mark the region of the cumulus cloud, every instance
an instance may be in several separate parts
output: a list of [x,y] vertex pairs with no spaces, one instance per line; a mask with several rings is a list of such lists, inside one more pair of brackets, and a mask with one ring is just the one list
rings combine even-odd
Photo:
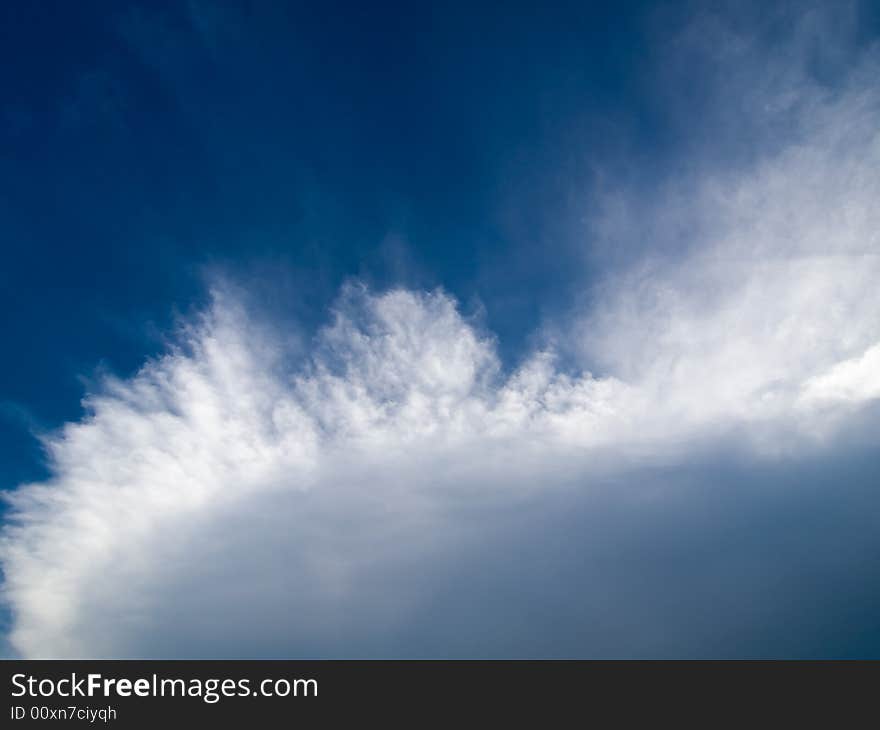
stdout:
[[[458,501],[516,502],[523,492],[550,489],[598,473],[600,460],[646,459],[697,439],[699,427],[722,418],[729,425],[769,415],[761,405],[726,400],[727,382],[704,387],[698,404],[687,380],[669,379],[667,391],[658,393],[654,382],[559,374],[548,352],[537,355],[506,378],[500,373],[492,340],[463,318],[448,295],[397,290],[375,295],[354,287],[343,295],[331,324],[318,333],[310,359],[286,373],[277,339],[250,326],[244,313],[220,294],[207,314],[185,331],[181,347],[150,363],[130,380],[109,379],[86,403],[89,415],[46,439],[54,476],[48,483],[23,486],[12,495],[13,516],[4,538],[5,595],[16,613],[11,639],[18,651],[28,656],[108,655],[147,652],[149,637],[164,635],[156,619],[187,605],[187,622],[198,623],[233,592],[248,606],[296,606],[293,616],[274,616],[275,630],[290,631],[287,622],[306,621],[297,631],[324,630],[327,617],[358,594],[357,612],[376,612],[379,623],[406,610],[408,586],[385,585],[365,603],[360,580],[423,551],[440,550],[456,531],[451,515]],[[876,372],[860,362],[833,364],[829,372],[776,386],[789,400],[769,411],[785,427],[798,432],[802,418],[823,419],[828,415],[805,406],[821,393],[824,406],[876,397]],[[222,621],[240,622],[237,638],[253,619],[242,606]],[[254,534],[228,523],[236,513],[249,515]],[[268,553],[262,566],[253,566],[251,551]],[[710,371],[715,352],[699,356]],[[245,572],[234,569],[242,559],[250,565]],[[193,595],[191,584],[209,583]]]
[[[876,417],[871,405],[880,395],[880,211],[880,92],[867,81],[877,59],[868,51],[843,83],[829,91],[801,76],[783,110],[797,122],[781,145],[731,172],[698,170],[667,186],[649,207],[623,190],[609,195],[600,234],[622,240],[643,234],[646,214],[662,251],[607,276],[566,344],[581,357],[581,370],[560,369],[553,350],[534,352],[509,372],[500,366],[494,339],[444,292],[372,291],[351,283],[304,354],[285,345],[285,334],[246,309],[228,289],[218,288],[208,311],[182,325],[174,346],[128,379],[108,378],[85,400],[86,416],[44,438],[53,478],[14,490],[2,541],[3,595],[14,616],[8,641],[23,656],[264,655],[393,655],[454,646],[455,625],[475,642],[458,653],[497,652],[504,635],[521,654],[556,654],[552,638],[527,623],[543,611],[570,616],[559,592],[577,591],[585,612],[601,617],[605,631],[643,632],[640,647],[663,647],[655,626],[636,628],[626,587],[625,529],[614,532],[585,517],[591,536],[579,535],[574,556],[547,548],[560,521],[542,521],[547,503],[565,512],[559,495],[600,490],[618,478],[663,487],[669,466],[696,468],[708,452],[734,447],[765,464],[831,447],[852,419]],[[590,568],[588,594],[563,573],[610,551],[621,574],[609,577],[604,562]],[[486,596],[470,564],[482,561],[501,582]],[[662,244],[683,230],[691,232],[674,249]],[[515,579],[530,583],[517,593],[503,587]],[[505,605],[504,596],[519,596],[520,612]],[[619,506],[597,511],[620,522]],[[598,632],[589,641],[614,654]],[[651,613],[668,622],[662,600]],[[425,634],[445,638],[447,644],[424,643]],[[562,570],[549,585],[535,577]],[[517,552],[516,534],[534,553]]]

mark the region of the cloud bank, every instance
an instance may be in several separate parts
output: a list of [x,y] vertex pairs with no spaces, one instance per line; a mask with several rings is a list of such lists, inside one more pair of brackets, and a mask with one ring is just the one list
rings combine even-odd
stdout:
[[[676,613],[663,597],[660,574],[682,602],[715,607],[731,587],[711,587],[749,562],[738,614],[697,621],[694,606],[679,616],[709,652],[721,626],[745,631],[771,621],[772,600],[749,602],[781,575],[796,573],[805,554],[794,550],[790,559],[752,555],[748,545],[688,573],[672,536],[678,528],[698,535],[695,513],[720,528],[787,512],[752,485],[742,488],[743,507],[727,482],[782,483],[818,453],[834,461],[857,434],[874,447],[880,380],[880,96],[875,85],[876,53],[869,48],[832,89],[789,69],[747,111],[771,115],[774,144],[763,145],[759,159],[728,166],[698,166],[665,185],[651,201],[622,189],[606,192],[597,235],[634,244],[635,260],[605,275],[587,308],[566,331],[564,348],[577,354],[578,368],[562,368],[552,347],[529,354],[511,371],[501,367],[494,338],[442,291],[371,291],[354,282],[344,289],[328,321],[304,351],[240,302],[231,288],[217,287],[208,310],[183,324],[170,350],[127,379],[108,377],[86,400],[84,418],[44,438],[53,478],[14,490],[2,540],[3,596],[14,616],[8,642],[22,656],[270,656],[450,654],[461,655],[660,654],[685,645],[668,638]],[[835,554],[864,557],[877,551],[867,536]],[[812,565],[824,575],[836,574],[831,552]],[[698,543],[720,551],[730,540],[722,532]],[[707,506],[703,489],[714,481],[720,503]],[[789,499],[813,505],[816,485]],[[852,504],[865,505],[871,496],[856,485]],[[546,626],[556,621],[566,628],[567,640]],[[801,549],[813,537],[793,528]],[[668,553],[660,567],[646,552]],[[641,555],[639,567],[628,562],[629,549]],[[785,119],[783,142],[774,132]]]

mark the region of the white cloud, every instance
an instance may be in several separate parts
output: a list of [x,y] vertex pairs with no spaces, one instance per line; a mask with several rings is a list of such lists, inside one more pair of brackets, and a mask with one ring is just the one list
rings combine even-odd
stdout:
[[[155,623],[180,601],[191,631],[218,605],[270,606],[295,602],[317,631],[327,619],[328,605],[344,604],[364,576],[446,542],[455,530],[448,513],[460,499],[514,504],[519,492],[545,489],[593,474],[609,452],[622,468],[628,458],[656,454],[693,442],[706,422],[734,424],[767,416],[759,401],[743,403],[727,398],[730,383],[689,384],[687,377],[670,379],[661,393],[653,371],[643,381],[567,377],[554,369],[550,355],[538,355],[507,379],[499,374],[492,342],[462,318],[447,295],[393,291],[376,296],[356,289],[344,295],[332,324],[318,335],[312,359],[294,375],[280,370],[281,352],[221,296],[208,315],[187,331],[185,347],[149,364],[129,381],[111,380],[87,401],[89,416],[46,440],[55,476],[49,483],[23,486],[12,497],[17,521],[6,530],[3,546],[6,597],[16,614],[11,643],[27,657],[138,654],[170,629]],[[784,381],[790,400],[773,408],[772,415],[796,430],[797,393],[821,389],[828,400],[839,393],[825,382],[844,383],[842,401],[876,396],[876,371],[844,363],[818,379]],[[406,585],[357,610],[377,612],[377,622],[406,609]],[[233,611],[216,642],[246,633],[252,617]],[[226,532],[231,514],[248,513],[255,535]],[[711,350],[698,356],[707,370],[716,366],[719,355]],[[270,554],[256,567],[251,560],[265,549]],[[244,575],[233,567],[243,559],[249,566]],[[278,631],[291,619],[273,616]]]
[[[574,332],[575,348],[598,369],[651,388],[687,419],[702,420],[733,415],[749,420],[781,416],[808,380],[846,360],[862,358],[880,341],[880,215],[876,202],[880,197],[880,93],[876,84],[878,47],[864,48],[833,87],[818,83],[808,71],[824,56],[833,56],[857,17],[849,5],[833,25],[819,22],[828,15],[813,8],[794,23],[787,44],[769,53],[762,41],[703,20],[690,26],[681,44],[720,49],[702,60],[715,72],[716,115],[723,116],[761,153],[755,161],[730,160],[718,165],[719,152],[695,156],[651,198],[624,188],[606,191],[596,229],[607,242],[634,246],[643,253],[636,264],[604,280],[594,299],[598,301]],[[867,398],[879,376],[866,365],[858,394]],[[824,35],[842,22],[833,39]]]
[[[823,94],[802,79],[796,127],[781,148],[732,173],[696,172],[666,189],[654,232],[659,243],[683,227],[692,231],[675,257],[641,262],[606,279],[598,303],[574,330],[574,346],[599,374],[560,372],[552,352],[536,352],[511,374],[502,372],[492,337],[464,317],[445,293],[395,290],[377,294],[350,285],[304,360],[288,353],[283,334],[263,325],[220,290],[209,311],[181,331],[179,345],[129,379],[109,379],[86,400],[87,415],[46,438],[53,476],[47,483],[24,485],[11,495],[12,513],[1,543],[5,599],[14,613],[10,644],[24,656],[107,656],[153,654],[259,654],[279,640],[287,651],[333,645],[355,646],[369,631],[382,637],[426,595],[419,571],[441,568],[441,556],[488,539],[493,528],[460,518],[461,505],[479,503],[499,512],[523,497],[634,467],[685,460],[707,442],[746,432],[759,453],[790,451],[826,441],[849,414],[880,396],[880,207],[880,93],[865,81],[870,55],[841,89]],[[603,220],[604,235],[623,240],[648,229],[625,218],[644,216],[637,199],[617,192],[607,209],[626,212]]]
[[868,349],[862,355],[836,364],[826,373],[810,378],[804,385],[802,392],[802,400],[807,403],[818,401],[859,403],[880,397],[880,349],[880,343]]

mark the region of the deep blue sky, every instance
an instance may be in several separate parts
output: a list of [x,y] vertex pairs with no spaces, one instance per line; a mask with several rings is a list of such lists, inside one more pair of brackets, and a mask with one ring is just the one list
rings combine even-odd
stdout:
[[[718,107],[711,95],[712,76],[699,68],[676,68],[677,85],[659,85],[658,51],[695,13],[690,3],[592,2],[526,3],[141,3],[85,2],[3,2],[0,14],[0,238],[3,254],[0,287],[4,342],[16,354],[0,359],[0,483],[5,487],[42,474],[39,452],[28,430],[50,428],[78,416],[83,383],[100,366],[125,375],[157,349],[176,308],[186,311],[204,300],[206,271],[226,271],[242,281],[259,277],[266,305],[282,307],[310,326],[321,319],[343,280],[355,276],[372,283],[446,287],[471,311],[481,307],[505,358],[514,359],[543,317],[565,308],[588,277],[590,191],[598,168],[612,169],[622,149],[644,185],[679,172],[688,149],[700,145],[735,161],[754,152],[754,137],[717,119],[707,125],[700,115]],[[760,6],[734,4],[733,16],[760,29],[770,42],[789,22],[769,23]],[[872,39],[878,20],[863,6],[860,29]]]
[[356,276],[378,284],[443,285],[470,307],[485,305],[487,323],[500,337],[505,357],[516,351],[545,314],[570,296],[570,247],[584,244],[585,190],[597,160],[616,144],[652,150],[652,161],[663,156],[664,125],[640,86],[647,56],[645,30],[656,25],[657,7],[647,14],[639,3],[488,4],[286,3],[209,3],[10,2],[0,8],[0,229],[3,251],[0,285],[4,340],[15,356],[0,358],[0,480],[5,487],[40,474],[40,456],[28,429],[51,427],[78,416],[83,382],[100,365],[127,374],[155,350],[176,306],[184,310],[203,299],[205,269],[233,270],[238,277],[276,272],[265,285],[265,297],[295,308],[301,322],[319,319],[345,277]]

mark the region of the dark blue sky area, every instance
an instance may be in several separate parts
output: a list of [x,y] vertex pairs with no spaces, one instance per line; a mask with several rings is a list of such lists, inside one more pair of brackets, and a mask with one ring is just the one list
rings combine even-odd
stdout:
[[[690,3],[586,2],[544,4],[7,2],[0,5],[0,295],[6,356],[0,359],[0,485],[43,475],[39,450],[30,433],[78,417],[85,378],[101,367],[125,374],[159,349],[176,310],[186,311],[204,301],[206,273],[219,272],[248,284],[267,306],[310,328],[318,325],[345,278],[358,277],[375,285],[444,286],[470,311],[481,308],[507,362],[518,359],[541,320],[563,311],[589,280],[591,190],[600,174],[646,185],[677,173],[697,145],[733,162],[757,150],[756,136],[712,97],[718,76],[682,55],[677,68],[663,69],[660,52],[697,13]],[[732,3],[727,16],[773,45],[774,34],[786,34],[791,17],[757,4]],[[847,57],[816,55],[816,77],[833,83],[836,69],[846,69]],[[865,3],[857,26],[867,42],[876,36],[877,18]]]
[[662,152],[663,122],[643,96],[647,26],[658,21],[636,3],[508,4],[501,7],[446,4],[368,4],[224,3],[10,2],[0,7],[0,238],[3,248],[0,288],[6,356],[0,360],[0,479],[5,487],[40,474],[38,450],[28,431],[77,417],[83,382],[100,365],[126,374],[157,348],[176,307],[185,310],[204,299],[204,271],[225,271],[240,279],[259,277],[266,304],[290,311],[309,327],[319,321],[342,280],[355,275],[376,285],[445,286],[470,307],[485,305],[487,323],[500,336],[503,355],[512,358],[547,312],[571,296],[573,255],[585,244],[588,189],[597,160],[622,144]]

